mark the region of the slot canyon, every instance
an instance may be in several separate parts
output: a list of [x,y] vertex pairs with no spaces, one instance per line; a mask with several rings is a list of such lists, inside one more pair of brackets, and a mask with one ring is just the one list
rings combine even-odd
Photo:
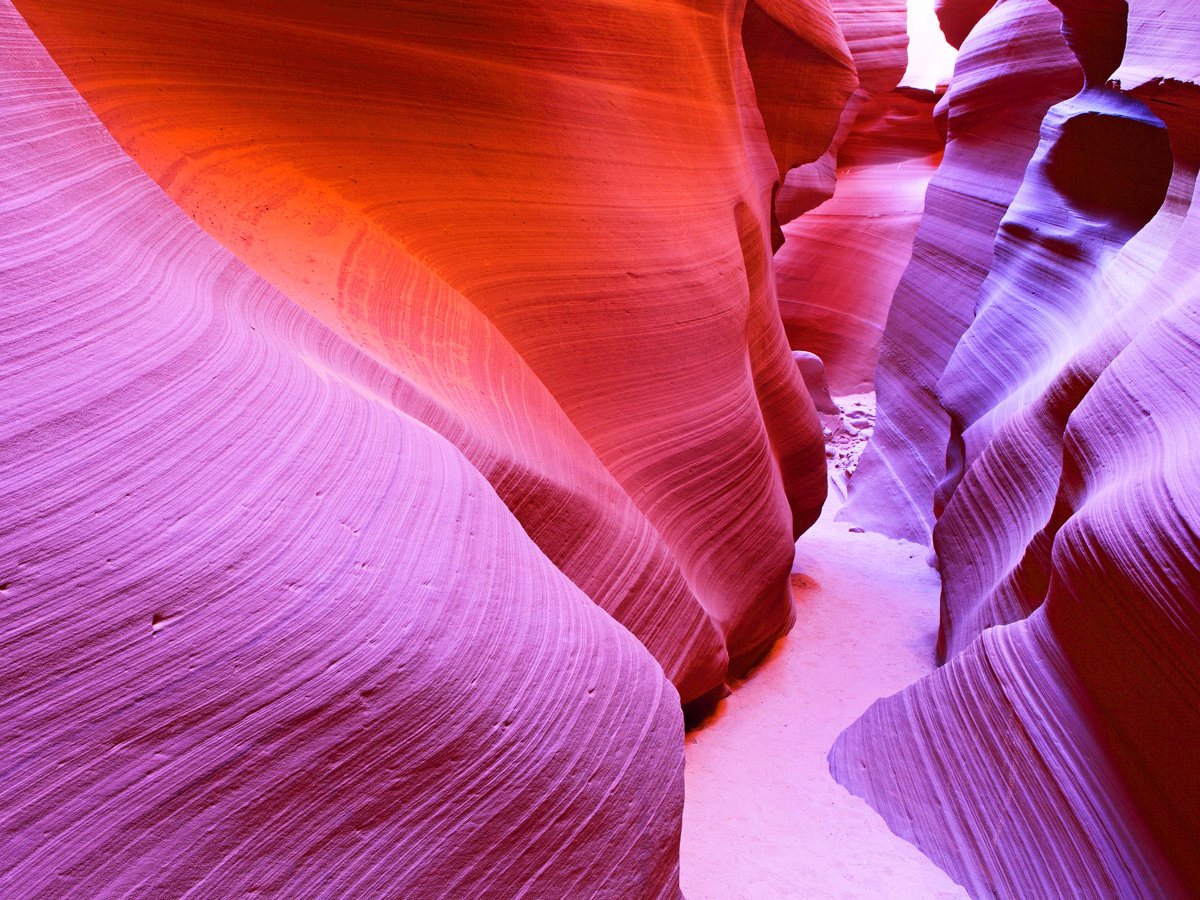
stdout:
[[1200,897],[1200,444],[1200,6],[1174,0],[0,0],[0,898],[309,898],[1170,898]]

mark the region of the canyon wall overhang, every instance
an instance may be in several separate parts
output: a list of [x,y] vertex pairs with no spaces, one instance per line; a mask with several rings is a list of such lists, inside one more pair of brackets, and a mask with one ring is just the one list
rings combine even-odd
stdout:
[[[20,9],[85,99],[130,156],[202,226],[286,295],[402,378],[407,395],[396,404],[452,442],[488,480],[550,560],[648,646],[688,702],[720,691],[729,665],[739,672],[762,653],[792,621],[787,582],[794,536],[815,519],[825,494],[820,429],[779,325],[771,257],[771,200],[781,167],[817,157],[828,144],[856,78],[833,16],[822,2],[730,3],[701,11],[685,3],[497,4],[465,1],[348,7],[289,3],[145,4],[22,2]],[[780,73],[754,63],[789,54],[803,63]]]

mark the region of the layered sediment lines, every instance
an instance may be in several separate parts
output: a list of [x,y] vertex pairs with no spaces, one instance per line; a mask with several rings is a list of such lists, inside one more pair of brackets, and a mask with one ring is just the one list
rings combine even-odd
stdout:
[[949,90],[940,105],[947,133],[946,153],[925,197],[925,212],[915,237],[911,261],[893,297],[880,347],[875,381],[878,403],[876,430],[853,481],[845,517],[891,536],[928,544],[934,517],[934,491],[944,469],[950,422],[936,395],[936,383],[973,313],[976,294],[990,267],[996,230],[1020,185],[1024,170],[1038,144],[1041,119],[1050,106],[1073,95],[1082,85],[1082,74],[1061,33],[1061,13],[1047,0],[1002,0],[982,19],[963,44]]
[[10,896],[484,896],[676,896],[682,761],[679,697],[649,653],[548,561],[480,474],[453,445],[399,408],[414,387],[316,321],[199,229],[118,148],[12,10],[2,7],[0,68],[0,291],[5,309],[0,376],[8,412],[0,426],[1,647],[0,893]]
[[682,776],[681,703],[706,703],[790,626],[793,538],[818,516],[826,485],[821,428],[779,321],[772,257],[772,204],[780,174],[825,152],[858,76],[825,3],[485,3],[36,3],[2,6],[2,393],[12,403],[0,444],[4,757],[0,849],[5,890],[59,896],[124,894],[676,897]]
[[[928,96],[892,90],[903,69],[901,3],[754,0],[716,4],[452,0],[366,4],[23,0],[0,8],[1,391],[12,411],[0,424],[0,716],[0,893],[678,897],[682,703],[701,708],[792,624],[792,539],[817,517],[826,489],[824,446],[810,391],[827,403],[819,353],[835,390],[865,388],[878,343],[876,437],[854,476],[847,518],[934,548],[943,582],[939,671],[873,707],[836,742],[832,773],[978,897],[1200,895],[1200,755],[1200,406],[1193,383],[1200,368],[1200,25],[1185,0],[946,0],[939,15],[962,56],[931,131]],[[917,223],[920,186],[935,165],[942,133],[948,142]]]
[[[930,496],[930,482],[940,479],[934,542],[943,578],[941,649],[948,662],[937,674],[876,705],[838,741],[830,758],[834,774],[978,896],[1191,896],[1200,890],[1200,864],[1193,847],[1200,820],[1190,799],[1200,788],[1200,508],[1193,497],[1200,461],[1191,436],[1200,425],[1193,378],[1200,365],[1200,260],[1196,240],[1198,25],[1186,3],[1138,2],[1120,4],[1064,2],[1061,27],[1051,21],[1045,38],[1063,41],[1087,78],[1083,90],[1041,113],[1040,141],[1005,207],[961,329],[919,389],[944,429],[945,464],[903,464],[904,440],[910,460],[935,443],[910,389],[890,397],[892,443],[876,453],[909,498]],[[1000,1],[974,28],[964,54],[1009,4]]]
[[825,363],[830,389],[840,395],[872,390],[878,348],[895,289],[907,265],[923,209],[926,189],[941,159],[943,141],[934,123],[935,93],[901,88],[876,96],[860,109],[845,143],[839,149],[835,192],[829,200],[782,227],[786,241],[775,256],[779,303],[788,339],[793,347],[817,354]]
[[[369,7],[287,4],[68,3],[32,1],[18,7],[122,147],[200,224],[284,293],[402,377],[411,388],[398,405],[451,441],[487,479],[553,564],[648,646],[688,702],[718,692],[728,671],[750,664],[793,620],[787,582],[794,536],[816,518],[825,491],[820,428],[779,324],[770,252],[770,203],[781,168],[816,157],[827,146],[856,77],[833,18],[820,4],[774,2],[697,11],[686,4],[403,3]],[[781,54],[800,61],[780,74],[769,65]]]

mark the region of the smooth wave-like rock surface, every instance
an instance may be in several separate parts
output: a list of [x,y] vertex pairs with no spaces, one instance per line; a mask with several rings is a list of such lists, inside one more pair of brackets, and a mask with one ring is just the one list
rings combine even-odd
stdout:
[[779,223],[785,225],[833,196],[838,178],[838,157],[841,146],[848,138],[864,106],[874,97],[894,89],[904,75],[907,59],[906,4],[901,0],[832,0],[831,7],[841,28],[857,77],[853,92],[839,109],[837,128],[822,152],[787,172],[776,196],[775,209]]
[[991,266],[994,239],[1002,217],[1019,189],[1024,171],[1038,144],[1041,119],[1051,106],[1072,96],[1082,85],[1082,73],[1061,32],[1062,13],[1047,0],[999,0],[964,41],[949,90],[939,105],[948,137],[943,161],[930,183],[910,262],[891,302],[875,375],[878,408],[875,434],[851,483],[850,500],[843,517],[894,537],[929,544],[934,520],[935,490],[944,473],[950,422],[937,397],[937,382],[973,314],[976,295]]
[[837,395],[871,391],[879,345],[895,289],[907,265],[924,205],[926,189],[941,160],[943,142],[933,119],[935,93],[900,88],[875,96],[860,109],[847,138],[838,151],[835,193],[828,201],[783,226],[785,241],[774,258],[781,315],[791,345],[819,355],[825,363],[830,387]]
[[706,710],[792,625],[793,539],[817,518],[828,483],[819,411],[839,415],[830,393],[878,389],[876,436],[853,477],[846,519],[927,546],[942,578],[937,671],[869,708],[829,751],[831,774],[976,897],[1200,896],[1200,446],[1200,196],[1200,20],[1186,0],[940,0],[936,12],[960,59],[944,97],[904,88],[904,5],[898,0],[661,0],[299,2],[0,0],[0,426],[0,894],[19,896],[381,896],[678,897],[684,714]]
[[[76,86],[130,155],[202,226],[297,302],[411,383],[406,410],[454,443],[487,479],[554,564],[638,637],[661,663],[687,702],[721,691],[728,666],[742,670],[789,627],[793,616],[787,581],[795,535],[816,518],[825,492],[821,429],[791,357],[778,316],[771,262],[771,200],[780,167],[816,157],[827,146],[856,78],[835,21],[823,3],[778,2],[698,9],[689,4],[414,2],[353,6],[312,3],[65,3],[22,0],[18,6]],[[768,64],[784,55],[797,62],[776,74]]]
[[[832,6],[838,13],[835,19],[826,0],[747,0],[742,18],[741,31],[747,64],[753,77],[753,103],[762,117],[781,180],[795,167],[803,167],[826,154],[851,98],[859,89],[865,72],[859,65],[860,55],[847,46],[847,39],[868,43],[870,39],[856,32],[844,33],[840,23],[846,20],[840,13],[847,0],[833,0]],[[894,6],[897,0],[879,0]]]
[[[1097,359],[1076,362],[1073,358],[1140,293],[1138,275],[1117,270],[1118,254],[1164,203],[1173,165],[1166,128],[1143,104],[1110,90],[1092,88],[1050,110],[1043,124],[1044,140],[998,233],[993,268],[980,290],[975,317],[949,361],[937,389],[952,422],[948,459],[952,462],[941,489],[951,498],[933,533],[944,576],[943,637],[950,653],[959,651],[985,627],[1025,616],[1045,584],[1012,583],[987,603],[974,576],[1003,577],[991,567],[1003,559],[1002,569],[1017,569],[1011,548],[979,556],[979,545],[998,539],[1003,544],[1029,543],[1026,506],[1039,527],[1048,520],[1059,479],[1066,417],[1098,374]],[[1030,577],[1033,567],[1027,564],[1015,573],[1019,583]],[[1097,284],[1107,268],[1110,280]]]
[[961,48],[973,29],[998,0],[935,0],[934,7],[939,24],[948,43],[954,47]]
[[120,151],[11,9],[0,7],[0,202],[1,390],[8,414],[0,424],[1,714],[0,892],[7,896],[611,896],[676,896],[683,763],[678,696],[648,652],[553,566],[458,449],[399,408],[413,388],[312,318],[201,231]]
[[[943,579],[941,650],[949,662],[935,675],[876,705],[839,739],[830,757],[833,773],[977,896],[1186,897],[1200,892],[1199,813],[1191,800],[1200,790],[1200,515],[1194,492],[1200,461],[1192,436],[1200,426],[1193,379],[1200,368],[1200,207],[1197,202],[1200,23],[1184,2],[1085,3],[1062,0],[1063,23],[1046,34],[1066,42],[1088,81],[1084,90],[1052,107],[1042,119],[1041,141],[998,225],[992,254],[966,322],[929,393],[946,419],[946,456],[933,541]],[[1000,2],[976,25],[963,50],[1007,4]],[[911,482],[925,494],[931,479],[920,472]],[[902,416],[891,421],[896,436],[907,434]],[[912,418],[912,441],[926,438]]]

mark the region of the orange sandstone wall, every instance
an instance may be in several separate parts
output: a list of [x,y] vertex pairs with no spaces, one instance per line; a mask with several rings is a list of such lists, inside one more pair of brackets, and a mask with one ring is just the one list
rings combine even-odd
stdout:
[[[644,641],[688,701],[720,691],[729,659],[741,670],[791,624],[787,579],[794,536],[815,519],[825,492],[820,430],[779,324],[770,255],[770,203],[780,167],[816,158],[828,144],[856,77],[829,9],[820,3],[751,4],[696,7],[685,3],[404,2],[369,6],[310,3],[68,3],[34,0],[18,6],[66,73],[123,147],[197,222],[291,298],[411,384],[400,405],[456,445],[488,480],[555,566]],[[767,62],[803,47],[799,65],[775,72]]]
[[317,321],[198,228],[115,144],[10,6],[0,3],[0,391],[7,413],[0,421],[0,759],[0,896],[518,896],[678,897],[678,846],[684,784],[679,696],[646,649],[553,566],[462,452],[401,408],[415,393],[411,384]]

